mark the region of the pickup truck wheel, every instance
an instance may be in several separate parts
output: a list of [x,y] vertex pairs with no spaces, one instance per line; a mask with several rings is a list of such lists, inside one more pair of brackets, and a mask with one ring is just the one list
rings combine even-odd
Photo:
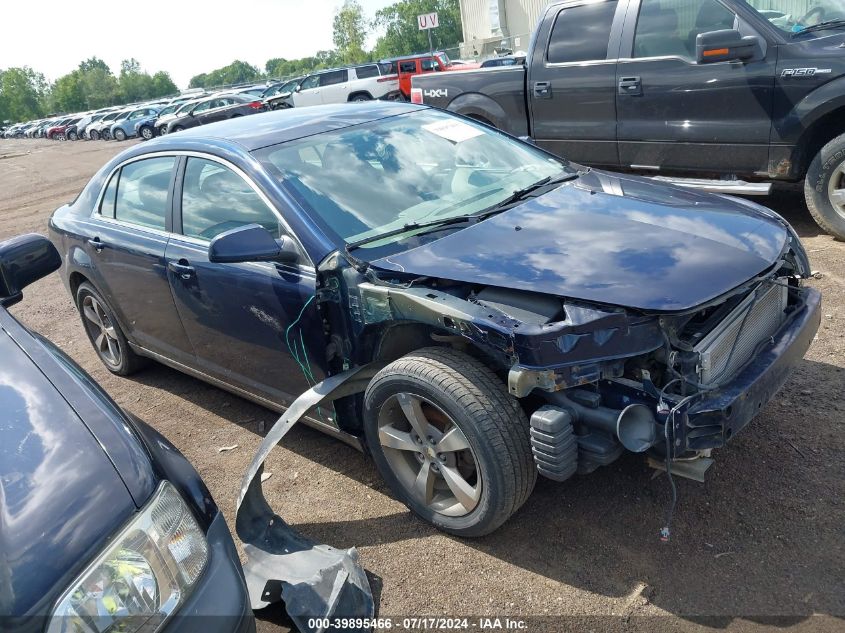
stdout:
[[109,371],[118,375],[127,376],[137,371],[147,364],[147,360],[134,352],[129,345],[111,310],[95,288],[84,281],[78,288],[76,296],[76,303],[87,335],[100,359]]
[[814,158],[809,166],[804,185],[805,198],[808,209],[816,222],[824,231],[840,240],[845,240],[845,135],[841,135],[826,144]]
[[367,443],[379,471],[396,496],[417,515],[444,531],[466,537],[487,535],[504,523],[528,499],[537,477],[530,446],[529,424],[525,415],[499,378],[487,367],[467,354],[446,348],[433,347],[415,351],[386,366],[373,378],[365,393],[364,426]]

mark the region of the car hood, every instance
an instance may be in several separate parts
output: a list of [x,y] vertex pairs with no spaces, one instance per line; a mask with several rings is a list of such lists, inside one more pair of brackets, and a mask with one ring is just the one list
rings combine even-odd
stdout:
[[6,331],[0,327],[0,435],[0,620],[9,623],[13,631],[31,616],[47,615],[58,598],[115,531],[137,509],[132,497],[102,447],[60,393]]
[[790,239],[789,225],[776,214],[755,204],[723,196],[693,191],[637,177],[591,171],[576,180],[479,223],[422,246],[371,262],[375,267],[393,271],[534,292],[649,311],[679,311],[695,307],[729,291],[775,264]]

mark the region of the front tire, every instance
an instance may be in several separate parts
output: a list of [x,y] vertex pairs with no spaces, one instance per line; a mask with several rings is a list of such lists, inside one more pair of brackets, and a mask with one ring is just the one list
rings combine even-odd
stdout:
[[185,129],[183,126],[178,125],[173,127],[170,133],[174,133],[179,132]]
[[524,504],[533,489],[537,477],[530,446],[529,423],[524,413],[500,379],[486,366],[467,354],[446,348],[433,347],[415,351],[386,366],[375,376],[366,390],[364,409],[364,429],[368,446],[379,471],[395,495],[418,516],[444,531],[463,537],[483,536],[498,528]]
[[150,140],[154,137],[154,133],[152,128],[148,126],[143,126],[139,131],[140,136],[145,140]]
[[89,139],[92,140],[98,140],[100,136],[98,132],[95,130],[93,130],[89,132]]
[[116,129],[114,133],[114,137],[116,141],[125,141],[127,137],[125,132],[121,129]]
[[67,136],[68,140],[73,141],[74,141],[78,140],[78,136],[77,132],[73,131],[70,131]]
[[94,287],[86,282],[79,285],[76,295],[76,304],[87,335],[98,356],[108,370],[117,375],[128,376],[142,368],[147,363],[146,359],[136,354],[130,347],[111,309]]
[[825,145],[813,159],[808,169],[804,185],[805,198],[808,209],[816,223],[827,233],[840,240],[845,240],[845,134],[835,138]]

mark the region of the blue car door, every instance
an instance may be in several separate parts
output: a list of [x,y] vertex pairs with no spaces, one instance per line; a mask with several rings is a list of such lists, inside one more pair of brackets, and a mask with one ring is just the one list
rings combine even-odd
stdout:
[[165,253],[170,225],[173,186],[177,159],[173,157],[155,157],[126,163],[113,174],[106,187],[99,206],[91,218],[85,250],[91,262],[95,283],[117,315],[130,341],[184,363],[192,359],[193,351],[176,309],[170,289],[166,271]]
[[180,171],[176,192],[173,234],[167,246],[168,275],[176,305],[196,354],[196,367],[205,374],[282,407],[324,377],[325,347],[323,332],[315,301],[316,272],[304,253],[299,263],[294,265],[265,262],[230,264],[211,263],[208,259],[208,247],[214,236],[238,226],[254,223],[262,225],[277,238],[287,233],[277,211],[272,208],[269,201],[248,178],[228,165],[210,158],[188,157]]

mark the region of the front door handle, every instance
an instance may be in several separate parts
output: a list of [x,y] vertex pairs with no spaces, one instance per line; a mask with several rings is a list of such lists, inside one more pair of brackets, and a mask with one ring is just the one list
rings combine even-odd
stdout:
[[98,236],[96,236],[88,240],[88,244],[93,247],[93,248],[98,254],[101,252],[105,245]]
[[628,95],[637,96],[642,95],[642,87],[641,78],[638,76],[633,76],[631,77],[621,77],[618,86],[618,91],[620,95]]
[[194,275],[195,271],[194,267],[190,266],[187,260],[181,259],[176,262],[168,262],[168,269],[179,275],[181,279],[186,280],[190,279]]
[[550,99],[552,96],[551,82],[547,81],[539,81],[533,83],[533,95],[535,98]]

